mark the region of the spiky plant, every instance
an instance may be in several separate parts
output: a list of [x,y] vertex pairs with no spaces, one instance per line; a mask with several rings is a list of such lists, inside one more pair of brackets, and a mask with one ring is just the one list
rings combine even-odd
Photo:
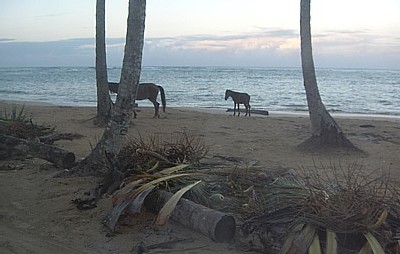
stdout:
[[41,136],[45,136],[53,133],[55,129],[42,125],[34,124],[31,119],[28,119],[26,114],[24,110],[26,106],[23,106],[18,112],[17,106],[13,105],[10,113],[5,109],[3,114],[0,117],[0,134],[8,135],[13,136],[18,138],[29,139],[34,139]]
[[375,253],[384,253],[383,249],[390,240],[387,233],[396,229],[390,225],[389,218],[392,211],[400,211],[397,195],[398,185],[391,185],[388,174],[372,172],[367,173],[363,165],[354,164],[345,169],[334,164],[327,167],[319,166],[309,170],[302,168],[297,175],[279,178],[267,187],[270,194],[266,197],[267,213],[252,219],[251,222],[272,225],[282,223],[287,227],[286,239],[279,253],[333,253],[346,253],[349,249],[365,251],[371,251]]

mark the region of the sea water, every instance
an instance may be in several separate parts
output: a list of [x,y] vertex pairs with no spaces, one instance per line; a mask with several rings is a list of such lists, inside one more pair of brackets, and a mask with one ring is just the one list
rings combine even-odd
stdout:
[[[225,109],[234,107],[231,99],[224,101],[224,93],[226,89],[247,93],[251,95],[251,103],[252,109],[275,111],[294,112],[308,111],[302,76],[301,68],[260,68],[238,67],[143,67],[141,75],[141,82],[151,82],[164,86],[168,107],[175,107],[221,108]],[[346,113],[395,115],[400,117],[400,70],[330,69],[316,69],[318,85],[322,99],[328,111]],[[96,90],[95,69],[91,67],[43,67],[39,68],[0,68],[0,99],[7,100],[25,101],[70,106],[96,106]],[[119,82],[121,68],[109,68],[108,73],[109,81]],[[149,102],[139,100],[139,106],[152,106]]]

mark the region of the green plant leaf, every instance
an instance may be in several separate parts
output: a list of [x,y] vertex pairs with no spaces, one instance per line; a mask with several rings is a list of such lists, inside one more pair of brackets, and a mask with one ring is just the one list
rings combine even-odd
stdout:
[[373,254],[373,252],[370,245],[368,241],[365,241],[365,242],[362,247],[358,253],[359,254]]
[[336,234],[335,232],[328,229],[326,231],[327,236],[326,245],[326,254],[337,254],[337,245]]
[[318,233],[315,233],[314,237],[308,251],[309,254],[320,254],[322,253],[321,250],[319,238]]
[[167,168],[159,172],[158,174],[163,175],[170,175],[177,172],[182,170],[189,166],[189,164],[181,164],[176,166],[168,168]]
[[286,240],[280,252],[282,254],[289,254],[306,253],[309,248],[313,242],[316,231],[315,227],[311,225],[306,225],[300,230],[302,231],[298,231],[299,227],[297,227],[294,229]]
[[25,117],[24,111],[25,105],[23,105],[20,111],[19,112],[19,113],[16,120],[21,121],[22,121],[26,118]]
[[117,203],[120,199],[124,199],[129,193],[136,189],[139,185],[143,183],[143,179],[140,179],[130,182],[120,189],[115,192],[112,199],[113,204]]
[[200,180],[183,188],[177,192],[167,201],[158,214],[158,216],[156,222],[157,225],[165,225],[168,221],[177,204],[183,195],[189,190],[201,182],[201,180]]
[[382,247],[376,238],[369,232],[368,233],[364,233],[364,235],[369,243],[374,254],[383,254],[385,253]]
[[154,185],[152,186],[151,186],[136,196],[130,203],[126,209],[127,210],[129,214],[135,214],[140,213],[141,210],[145,199],[149,194],[155,187]]
[[293,242],[298,236],[305,225],[304,223],[297,223],[299,224],[292,225],[292,226],[290,229],[289,234],[285,240],[284,244],[283,244],[281,249],[279,253],[281,254],[285,254],[288,253],[289,250],[293,243]]
[[153,165],[153,167],[147,170],[146,173],[151,173],[157,169],[158,169],[159,165],[160,165],[159,161],[156,161],[155,165]]

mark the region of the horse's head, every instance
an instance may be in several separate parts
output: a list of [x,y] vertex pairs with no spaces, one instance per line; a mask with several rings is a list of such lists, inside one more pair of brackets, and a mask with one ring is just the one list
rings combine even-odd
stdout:
[[113,82],[108,82],[109,90],[111,93],[118,93],[119,83]]
[[226,90],[225,95],[225,100],[227,100],[231,94],[231,90],[227,89],[229,90]]

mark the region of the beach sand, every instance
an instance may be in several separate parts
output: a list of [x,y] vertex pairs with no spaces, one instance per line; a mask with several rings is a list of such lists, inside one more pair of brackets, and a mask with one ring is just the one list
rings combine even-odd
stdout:
[[[99,201],[97,208],[86,211],[79,211],[71,201],[95,186],[97,179],[91,177],[81,178],[56,179],[52,177],[61,170],[40,159],[30,158],[23,160],[4,160],[0,162],[0,253],[136,253],[131,251],[141,241],[150,244],[177,238],[186,238],[190,240],[175,244],[171,249],[155,250],[150,253],[243,253],[232,244],[217,244],[200,234],[172,222],[163,228],[153,225],[154,216],[147,214],[139,215],[134,224],[121,227],[118,234],[109,236],[101,221],[111,206],[110,196]],[[167,113],[161,113],[160,119],[153,119],[153,108],[141,108],[129,131],[129,135],[147,137],[156,134],[168,136],[185,131],[191,135],[202,137],[209,150],[207,157],[238,158],[243,161],[254,161],[258,167],[268,172],[281,168],[296,170],[300,168],[312,168],[316,165],[340,165],[344,168],[356,163],[364,168],[366,172],[375,171],[388,171],[394,179],[400,178],[400,119],[379,117],[350,117],[337,116],[336,119],[349,139],[366,154],[360,154],[338,151],[311,153],[301,151],[296,147],[310,136],[310,124],[307,116],[299,114],[276,114],[271,111],[269,116],[252,115],[251,117],[235,117],[222,110],[179,108],[167,108]],[[70,141],[57,141],[56,145],[75,153],[78,160],[85,157],[102,134],[103,128],[92,125],[97,109],[88,107],[67,107],[24,103],[27,115],[33,122],[56,127],[57,132],[82,134],[83,138]],[[0,104],[0,111],[10,111],[12,103],[3,101]]]

